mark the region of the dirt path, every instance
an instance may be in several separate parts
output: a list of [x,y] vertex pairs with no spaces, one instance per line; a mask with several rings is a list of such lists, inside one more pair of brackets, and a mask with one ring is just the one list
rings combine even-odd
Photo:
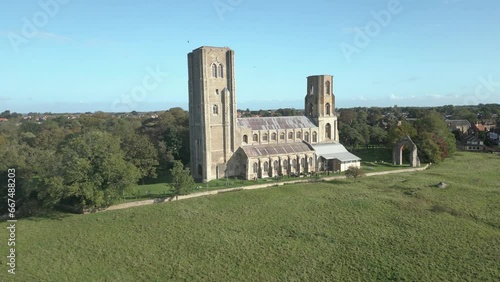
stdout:
[[[214,195],[220,193],[243,190],[251,190],[283,185],[288,184],[304,183],[313,182],[311,179],[298,179],[298,180],[282,182],[260,184],[248,186],[215,190],[208,191],[204,192],[194,193],[188,195],[180,196],[179,195],[177,199],[173,198],[161,198],[138,201],[134,202],[124,203],[111,206],[104,211],[116,210],[123,209],[140,206],[155,204],[180,200],[199,197],[204,196]],[[424,166],[426,167],[419,168],[405,169],[389,171],[366,173],[366,176],[372,176],[402,173],[410,172],[423,171],[427,169],[429,165]],[[325,177],[320,180],[324,181],[328,181],[338,179],[346,179],[346,176],[332,176],[328,177]]]

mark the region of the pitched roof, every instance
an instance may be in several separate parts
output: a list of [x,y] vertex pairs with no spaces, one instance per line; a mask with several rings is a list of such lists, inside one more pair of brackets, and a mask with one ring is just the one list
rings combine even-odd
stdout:
[[270,144],[263,145],[247,146],[240,147],[248,157],[257,157],[263,156],[282,155],[287,154],[300,153],[313,152],[313,149],[303,142],[299,142],[295,143]]
[[479,124],[475,124],[476,129],[479,131],[487,131],[487,129],[485,125]]
[[333,159],[338,159],[338,160],[343,162],[350,161],[358,161],[362,159],[347,151],[347,150],[342,144],[336,143],[332,143],[330,144],[320,144],[312,145],[312,146],[316,152],[317,155],[322,157],[328,160]]
[[242,118],[237,119],[238,126],[243,127],[249,128],[252,130],[267,130],[288,129],[311,128],[317,127],[310,119],[304,116],[291,116],[287,117],[264,117]]
[[471,123],[467,120],[445,120],[446,123],[450,126],[456,126],[454,127],[462,126],[466,126],[471,127]]

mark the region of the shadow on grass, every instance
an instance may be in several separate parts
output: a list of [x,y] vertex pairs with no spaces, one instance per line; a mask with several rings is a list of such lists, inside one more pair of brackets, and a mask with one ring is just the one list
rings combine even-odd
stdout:
[[128,196],[124,197],[123,201],[120,201],[116,203],[128,202],[138,200],[147,200],[159,198],[171,198],[173,197],[173,193],[163,193],[159,194],[146,194],[134,196]]
[[344,179],[334,179],[336,180],[332,180],[324,181],[324,183],[340,185],[347,185],[355,183],[354,180]]
[[453,216],[458,217],[463,217],[464,215],[464,213],[458,210],[453,209],[442,205],[433,205],[431,209],[430,210],[435,213],[447,213]]
[[172,180],[171,176],[159,176],[161,177],[153,178],[148,178],[144,180],[144,182],[145,183],[139,182],[139,186],[146,185],[155,184],[159,184],[170,183]]
[[57,211],[52,211],[46,213],[35,215],[30,217],[20,218],[23,220],[34,221],[36,222],[44,220],[60,220],[58,221],[75,214],[73,213]]

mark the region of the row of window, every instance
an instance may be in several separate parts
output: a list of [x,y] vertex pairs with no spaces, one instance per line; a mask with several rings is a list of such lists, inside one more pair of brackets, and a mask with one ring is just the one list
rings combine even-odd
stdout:
[[[269,162],[265,161],[263,165],[263,170],[266,174],[270,169],[269,165],[271,164]],[[299,168],[297,167],[298,163],[296,159],[293,159],[290,164],[291,168],[295,170]],[[280,163],[277,159],[273,163],[273,167],[275,171],[279,171],[279,167]],[[288,170],[289,163],[288,160],[283,160],[282,169],[284,170]],[[253,173],[258,173],[259,171],[259,166],[257,162],[253,164]],[[302,167],[306,167],[306,160],[305,158],[301,158],[300,163]],[[309,156],[309,160],[308,165],[312,165],[313,163],[313,158]]]
[[[331,93],[331,83],[328,81],[326,81],[325,84],[325,93],[328,95],[332,94]],[[314,85],[311,85],[310,91],[310,95],[313,95],[315,91]]]
[[217,78],[224,78],[224,68],[222,64],[218,64],[218,65],[214,63],[211,68],[212,72],[211,73],[212,77]]
[[[327,139],[331,139],[332,137],[332,127],[329,123],[325,125],[325,138]],[[262,136],[262,140],[263,142],[267,142],[269,141],[269,137],[268,133],[263,133]],[[318,142],[317,139],[317,132],[314,131],[312,134],[312,142],[314,143]],[[305,132],[304,135],[304,139],[306,142],[310,142],[310,137],[309,132]],[[277,141],[277,133],[271,133],[270,140],[273,141]],[[253,134],[252,142],[259,142],[259,135],[257,134]],[[302,139],[302,131],[301,133],[300,131],[295,133],[295,138],[298,139]],[[294,139],[294,133],[292,132],[288,132],[288,140],[290,140]],[[248,145],[248,137],[247,135],[243,135],[243,142]],[[285,140],[285,132],[281,132],[280,135],[280,140]]]
[[[268,133],[263,133],[262,136],[262,140],[263,142],[267,142],[269,141],[269,137]],[[277,141],[277,133],[272,133],[270,137],[271,137],[270,141]],[[313,132],[312,135],[312,142],[317,142],[317,132]],[[304,140],[309,143],[309,132],[305,132],[304,135]],[[258,134],[253,134],[253,142],[259,142],[259,138]],[[294,139],[294,133],[292,132],[288,132],[288,139],[290,140]],[[243,135],[243,142],[248,145],[248,135]],[[302,136],[302,132],[296,132],[296,138],[301,140]],[[280,134],[280,140],[285,140],[285,136],[286,136],[284,132],[283,132],[281,133]]]

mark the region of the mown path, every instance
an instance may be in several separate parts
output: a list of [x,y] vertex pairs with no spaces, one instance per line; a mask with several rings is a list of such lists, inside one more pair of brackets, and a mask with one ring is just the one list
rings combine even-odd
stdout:
[[[287,184],[306,183],[316,181],[309,179],[300,179],[296,180],[282,182],[259,184],[254,185],[223,189],[194,193],[188,195],[178,196],[177,198],[173,197],[169,198],[160,198],[124,203],[111,206],[104,211],[116,210],[123,209],[140,206],[169,202],[180,200],[205,196],[214,195],[227,192],[243,190],[249,190],[258,189],[276,186],[281,186]],[[423,171],[427,169],[429,165],[424,166],[426,167],[416,168],[404,169],[389,171],[366,173],[366,176],[370,176],[385,175],[390,174],[412,172],[419,171]],[[338,179],[345,179],[347,176],[331,176],[329,177],[324,177],[319,181],[328,181]]]

